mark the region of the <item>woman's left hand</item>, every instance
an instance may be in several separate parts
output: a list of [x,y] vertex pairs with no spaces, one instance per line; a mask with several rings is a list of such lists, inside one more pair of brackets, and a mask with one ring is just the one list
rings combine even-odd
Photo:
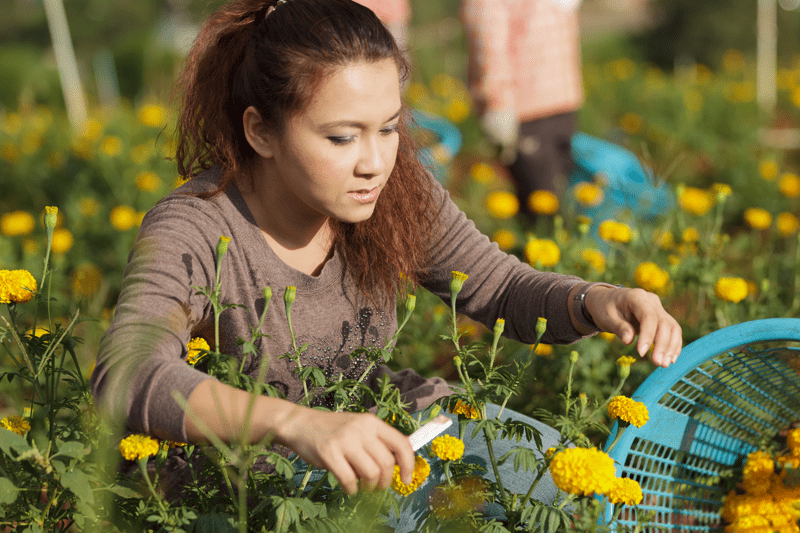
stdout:
[[659,366],[667,367],[676,361],[682,348],[682,331],[680,325],[664,308],[659,297],[655,294],[639,288],[611,288],[603,286],[595,286],[588,291],[585,297],[586,309],[600,330],[616,334],[625,344],[631,344],[638,334],[637,351],[641,357],[645,356],[652,346],[651,360]]

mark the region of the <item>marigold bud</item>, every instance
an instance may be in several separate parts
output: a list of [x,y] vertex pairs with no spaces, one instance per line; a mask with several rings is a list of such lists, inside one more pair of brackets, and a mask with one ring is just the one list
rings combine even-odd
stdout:
[[582,407],[583,408],[587,407],[588,402],[588,398],[586,394],[587,393],[580,393],[579,396],[579,400]]
[[578,352],[573,350],[573,352],[572,350],[569,357],[571,363],[576,363],[578,360],[579,356]]
[[499,337],[503,332],[504,330],[505,320],[501,318],[498,318],[494,326],[493,331],[495,337]]
[[546,330],[547,323],[547,319],[543,318],[544,317],[539,317],[536,324],[535,331],[538,339],[542,337]]
[[294,302],[296,297],[296,286],[287,286],[284,293],[284,301],[287,306],[291,306]]
[[263,294],[265,299],[265,303],[267,303],[271,300],[272,296],[272,292],[271,287],[268,286],[263,289]]
[[47,229],[54,229],[57,223],[58,206],[46,206],[45,211],[44,224]]
[[230,237],[224,236],[220,236],[216,248],[216,255],[218,263],[227,252],[230,240]]
[[409,313],[414,311],[413,310],[415,309],[416,301],[416,296],[412,294],[409,294],[406,299],[405,304],[406,311]]
[[451,275],[450,290],[452,296],[457,295],[461,290],[465,281],[468,279],[468,275],[458,271],[451,271]]

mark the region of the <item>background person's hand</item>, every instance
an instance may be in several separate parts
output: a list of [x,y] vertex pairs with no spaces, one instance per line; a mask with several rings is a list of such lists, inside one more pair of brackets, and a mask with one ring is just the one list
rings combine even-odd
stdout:
[[659,297],[655,294],[639,288],[610,288],[602,286],[595,286],[586,295],[586,308],[599,330],[616,334],[625,344],[631,344],[638,334],[637,351],[643,358],[652,346],[651,360],[659,366],[667,367],[676,361],[680,353],[683,343],[681,326],[664,308]]
[[513,108],[508,108],[501,110],[487,110],[483,115],[481,119],[481,125],[483,130],[492,142],[498,145],[501,149],[500,158],[503,163],[507,165],[513,163],[516,157],[519,139],[519,129],[520,125],[516,112]]
[[315,467],[330,470],[348,494],[353,494],[360,490],[386,489],[391,485],[395,465],[399,465],[401,480],[408,484],[412,481],[415,459],[408,437],[375,416],[367,413],[330,412],[304,408],[287,421],[280,430],[279,440],[294,451],[305,461]]

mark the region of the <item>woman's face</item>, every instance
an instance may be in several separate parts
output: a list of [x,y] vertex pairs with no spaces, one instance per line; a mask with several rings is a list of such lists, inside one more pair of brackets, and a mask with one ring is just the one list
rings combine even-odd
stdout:
[[361,62],[337,69],[323,80],[305,109],[288,119],[282,133],[272,138],[271,178],[265,185],[276,189],[285,210],[297,216],[298,222],[304,218],[318,221],[332,217],[341,221],[353,223],[369,219],[394,166],[399,143],[397,128],[401,106],[399,75],[394,60],[384,60],[379,62]]

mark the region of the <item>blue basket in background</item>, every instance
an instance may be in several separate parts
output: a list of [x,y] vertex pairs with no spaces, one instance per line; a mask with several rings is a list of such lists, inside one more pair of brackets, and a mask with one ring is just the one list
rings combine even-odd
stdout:
[[571,139],[571,153],[575,168],[569,180],[569,186],[573,187],[582,181],[602,184],[604,192],[604,200],[598,205],[593,207],[579,206],[579,213],[592,218],[595,235],[597,226],[602,220],[615,219],[628,222],[649,221],[666,214],[675,207],[674,196],[665,182],[658,183],[650,170],[645,168],[634,154],[616,144],[582,133],[575,133]]
[[434,174],[442,184],[447,185],[448,179],[447,171],[448,166],[455,156],[461,149],[463,140],[461,132],[454,124],[443,118],[433,114],[419,110],[412,110],[413,122],[421,128],[427,130],[435,135],[437,141],[432,144],[420,148],[420,159]]
[[[609,454],[616,462],[618,476],[632,478],[641,485],[644,497],[640,510],[656,512],[655,524],[667,530],[704,532],[718,530],[724,494],[716,477],[722,472],[741,465],[748,454],[758,448],[759,442],[770,438],[800,419],[800,349],[791,343],[800,341],[800,319],[783,318],[751,321],[721,329],[694,342],[684,348],[677,363],[666,369],[656,369],[639,387],[632,398],[645,404],[651,417],[643,427],[628,426]],[[606,446],[613,442],[619,427],[615,423]],[[610,518],[614,511],[609,504],[605,515]],[[621,523],[633,525],[636,521],[621,519]]]

